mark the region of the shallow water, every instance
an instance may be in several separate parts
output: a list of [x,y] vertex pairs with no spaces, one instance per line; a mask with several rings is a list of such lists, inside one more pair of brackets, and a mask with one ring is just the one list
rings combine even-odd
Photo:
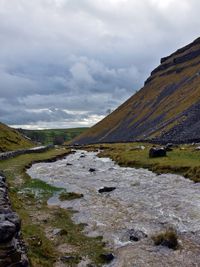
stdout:
[[[57,186],[66,188],[70,192],[83,193],[84,197],[76,200],[60,202],[56,196],[49,200],[49,205],[59,204],[62,207],[67,208],[71,207],[79,212],[73,216],[73,220],[78,223],[86,223],[85,233],[91,236],[102,235],[110,248],[114,251],[116,258],[110,266],[120,267],[121,266],[127,267],[132,266],[138,267],[149,266],[200,266],[200,184],[196,184],[178,175],[164,174],[159,176],[145,169],[124,168],[120,167],[108,158],[98,158],[94,152],[78,151],[64,159],[53,163],[41,163],[33,165],[28,171],[29,175],[33,178],[37,178]],[[179,233],[181,249],[175,251],[162,247],[155,247],[151,239],[152,235],[172,225]],[[149,237],[137,242],[130,242],[130,230],[132,229],[143,231]],[[117,187],[113,192],[100,194],[98,190],[105,186]],[[94,173],[89,172],[90,167],[96,169]],[[66,165],[70,163],[73,165]]]

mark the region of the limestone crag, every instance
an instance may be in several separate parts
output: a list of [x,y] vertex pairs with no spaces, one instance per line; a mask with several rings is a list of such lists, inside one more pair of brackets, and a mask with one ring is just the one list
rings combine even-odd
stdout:
[[168,56],[161,59],[160,65],[152,71],[150,76],[146,81],[143,88],[140,90],[108,116],[78,137],[70,143],[79,145],[95,143],[118,142],[141,141],[147,141],[166,144],[169,143],[181,143],[200,142],[200,37],[193,42],[180,49]]
[[20,230],[21,224],[20,220],[17,214],[12,210],[10,202],[8,196],[8,191],[5,176],[0,172],[0,267],[28,267],[29,265],[26,253],[25,247],[21,238]]

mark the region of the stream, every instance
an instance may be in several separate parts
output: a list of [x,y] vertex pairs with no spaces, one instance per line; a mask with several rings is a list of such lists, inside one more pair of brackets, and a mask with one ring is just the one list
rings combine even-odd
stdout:
[[[145,169],[139,169],[120,167],[108,158],[97,158],[97,152],[88,152],[79,150],[63,159],[52,163],[41,163],[35,164],[27,171],[30,176],[44,181],[55,186],[66,188],[68,192],[74,192],[84,194],[83,198],[70,201],[60,202],[57,195],[49,199],[49,205],[59,205],[63,208],[72,208],[78,212],[73,215],[73,219],[75,223],[83,223],[87,224],[84,231],[88,236],[97,236],[101,235],[109,248],[113,251],[115,258],[108,266],[113,267],[157,267],[168,266],[181,267],[200,266],[200,184],[193,182],[178,175],[167,174],[157,175]],[[151,237],[170,227],[176,228],[179,238],[179,249],[173,250],[163,246],[155,246]],[[115,187],[116,189],[111,192],[99,193],[98,190],[104,187]],[[130,237],[135,233],[139,233],[139,240]],[[96,169],[91,173],[90,168]]]

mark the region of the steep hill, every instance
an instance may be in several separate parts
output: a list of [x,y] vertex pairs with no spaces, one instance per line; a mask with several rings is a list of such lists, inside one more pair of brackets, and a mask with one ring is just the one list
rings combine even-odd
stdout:
[[9,127],[4,124],[0,123],[0,152],[10,151],[24,148],[33,147],[34,145],[34,144],[23,136],[16,130]]
[[200,37],[190,44],[178,50],[169,56],[161,59],[161,63],[156,69],[152,71],[150,76],[145,83],[143,88],[129,99],[112,113],[104,119],[74,140],[74,143],[84,144],[88,143],[132,141],[141,140],[148,140],[160,142],[187,142],[200,141]]

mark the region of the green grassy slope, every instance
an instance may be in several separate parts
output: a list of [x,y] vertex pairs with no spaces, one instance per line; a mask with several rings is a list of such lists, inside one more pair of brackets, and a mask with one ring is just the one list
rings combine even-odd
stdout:
[[4,124],[0,123],[0,152],[11,151],[13,150],[26,148],[33,147],[34,145],[31,141],[27,139],[23,136],[17,131],[16,130],[9,127]]
[[74,143],[84,143],[113,142],[143,140],[153,140],[151,139],[174,141],[172,140],[180,141],[190,139],[200,139],[200,113],[199,115],[200,99],[200,38],[189,45],[177,51],[170,56],[161,60],[161,65],[153,71],[142,89],[134,95],[111,114],[90,129],[74,140]]
[[40,142],[43,144],[49,144],[53,143],[56,138],[60,138],[63,142],[67,142],[71,140],[79,135],[88,129],[89,128],[78,128],[60,129],[53,129],[35,130],[31,130],[19,129],[19,131],[25,135],[30,138],[34,141]]

